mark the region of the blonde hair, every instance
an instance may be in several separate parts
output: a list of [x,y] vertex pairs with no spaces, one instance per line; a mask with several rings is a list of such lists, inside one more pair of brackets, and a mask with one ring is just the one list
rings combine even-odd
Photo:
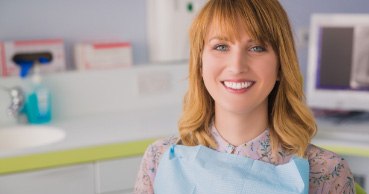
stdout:
[[182,116],[179,121],[179,129],[181,141],[185,145],[201,145],[216,148],[216,144],[209,130],[215,113],[214,101],[206,89],[202,79],[201,58],[204,46],[204,41],[207,35],[210,25],[215,24],[220,27],[219,32],[228,35],[232,38],[238,38],[240,27],[247,31],[252,38],[261,42],[270,44],[278,57],[279,68],[279,80],[268,97],[268,107],[270,135],[272,148],[272,153],[276,153],[279,146],[280,146],[289,152],[303,157],[306,149],[311,139],[316,133],[316,126],[314,118],[305,103],[303,91],[303,83],[302,76],[300,72],[292,33],[287,14],[277,0],[210,0],[200,12],[193,22],[190,31],[189,86],[184,99]]

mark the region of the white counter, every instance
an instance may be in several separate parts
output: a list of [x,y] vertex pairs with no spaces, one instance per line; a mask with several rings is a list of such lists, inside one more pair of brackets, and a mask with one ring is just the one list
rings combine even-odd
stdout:
[[6,152],[0,152],[0,158],[8,157],[12,157],[65,150],[68,150],[87,147],[116,143],[129,142],[137,141],[147,139],[158,138],[177,134],[177,123],[182,109],[177,105],[167,107],[136,110],[133,111],[109,114],[88,116],[65,120],[56,121],[48,124],[63,129],[66,133],[66,137],[62,141],[45,146],[42,146]]

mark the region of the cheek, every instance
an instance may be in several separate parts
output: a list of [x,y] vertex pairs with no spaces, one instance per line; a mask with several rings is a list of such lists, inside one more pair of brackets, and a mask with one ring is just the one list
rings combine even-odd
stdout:
[[206,87],[209,87],[207,86],[209,82],[211,79],[211,69],[209,65],[205,64],[203,64],[202,69],[202,75],[203,81]]
[[209,57],[209,55],[205,53],[202,56],[202,76],[204,79],[204,81],[210,77],[213,73],[212,72],[214,71],[214,67],[216,66],[215,62],[212,57]]
[[271,76],[277,80],[279,79],[279,72],[278,74],[279,70],[279,66],[276,62],[274,65],[273,63],[273,68],[270,69],[270,76]]
[[213,90],[216,87],[217,83],[217,75],[219,75],[219,69],[217,64],[217,60],[214,60],[214,58],[209,56],[205,54],[205,55],[202,56],[202,76],[204,84],[207,90],[211,95]]
[[267,76],[271,78],[273,80],[277,81],[279,78],[279,65],[277,60],[276,57],[271,57],[266,64],[268,65],[268,68],[265,68],[264,71],[266,75]]

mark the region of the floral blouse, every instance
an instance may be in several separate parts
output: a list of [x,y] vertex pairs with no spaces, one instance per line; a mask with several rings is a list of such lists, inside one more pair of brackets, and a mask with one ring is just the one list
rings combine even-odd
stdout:
[[[309,194],[353,194],[355,193],[353,176],[346,161],[335,153],[325,150],[314,145],[310,144],[307,149],[307,157],[310,165],[309,188]],[[292,155],[288,155],[281,147],[279,150],[279,155],[273,158],[271,152],[269,133],[268,129],[257,137],[244,144],[237,146],[232,145],[222,138],[215,127],[211,127],[211,132],[218,146],[216,151],[230,153],[245,156],[253,159],[275,164],[275,165],[287,163],[291,159]],[[170,137],[164,139],[158,140],[148,147],[143,157],[135,186],[134,193],[137,194],[153,194],[154,192],[153,187],[156,173],[162,154],[172,145],[178,141],[178,137]]]

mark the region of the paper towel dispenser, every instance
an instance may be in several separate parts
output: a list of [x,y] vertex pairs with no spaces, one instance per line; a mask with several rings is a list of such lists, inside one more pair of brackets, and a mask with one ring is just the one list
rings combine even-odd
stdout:
[[208,0],[147,0],[148,15],[148,34],[149,58],[150,62],[159,63],[172,62],[176,62],[188,60],[189,56],[189,44],[188,36],[189,28],[193,19],[205,3]]

